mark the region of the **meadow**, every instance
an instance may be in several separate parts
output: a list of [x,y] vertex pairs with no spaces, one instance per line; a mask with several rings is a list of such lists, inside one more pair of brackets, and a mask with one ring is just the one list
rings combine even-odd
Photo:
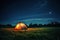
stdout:
[[56,28],[52,27],[47,27],[43,28],[44,27],[40,28],[29,28],[26,30],[16,30],[13,28],[0,28],[0,40],[60,40],[60,28],[54,27]]

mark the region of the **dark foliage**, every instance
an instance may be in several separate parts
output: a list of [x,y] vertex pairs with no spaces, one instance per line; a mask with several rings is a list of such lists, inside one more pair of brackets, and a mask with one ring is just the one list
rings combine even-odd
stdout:
[[29,24],[29,27],[60,27],[60,23],[58,22],[50,22],[52,23],[44,24],[45,25],[39,24],[31,24],[33,23]]
[[[60,23],[58,22],[50,22],[52,23],[44,24],[45,25],[39,24],[31,24],[33,23],[29,24],[30,25],[26,27],[30,27],[32,28],[39,27],[60,27]],[[4,25],[0,24],[0,28],[14,28],[16,26],[12,26],[11,24]]]
[[0,24],[0,28],[12,28],[15,27],[10,24],[4,25]]

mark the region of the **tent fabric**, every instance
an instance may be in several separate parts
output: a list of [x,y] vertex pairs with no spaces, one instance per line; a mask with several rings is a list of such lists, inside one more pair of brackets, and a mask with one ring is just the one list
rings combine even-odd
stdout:
[[26,24],[22,23],[18,23],[15,28],[15,29],[20,30],[26,30],[27,28]]

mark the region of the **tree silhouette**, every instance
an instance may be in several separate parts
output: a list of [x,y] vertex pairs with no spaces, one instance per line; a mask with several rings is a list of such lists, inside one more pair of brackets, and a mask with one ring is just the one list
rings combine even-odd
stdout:
[[38,27],[42,27],[44,25],[40,24],[39,23]]
[[[30,23],[29,26],[26,26],[31,28],[40,27],[60,27],[60,22],[50,22],[52,23],[44,24],[45,25],[39,24],[34,24]],[[5,25],[1,24],[0,23],[0,28],[14,28],[16,26],[13,26],[10,24]]]
[[1,24],[0,24],[0,28],[11,28],[15,27],[10,24],[5,25]]

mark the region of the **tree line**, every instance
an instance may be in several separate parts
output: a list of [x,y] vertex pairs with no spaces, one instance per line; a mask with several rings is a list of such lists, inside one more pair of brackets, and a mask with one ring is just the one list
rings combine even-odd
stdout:
[[50,22],[52,23],[44,24],[31,24],[33,23],[29,24],[29,27],[60,27],[60,23],[58,22]]
[[[50,23],[42,25],[44,24],[34,24],[30,23],[28,27],[30,28],[41,27],[60,27],[60,22],[52,22]],[[0,28],[14,28],[16,26],[13,26],[10,24],[5,25],[1,24],[0,23]]]

